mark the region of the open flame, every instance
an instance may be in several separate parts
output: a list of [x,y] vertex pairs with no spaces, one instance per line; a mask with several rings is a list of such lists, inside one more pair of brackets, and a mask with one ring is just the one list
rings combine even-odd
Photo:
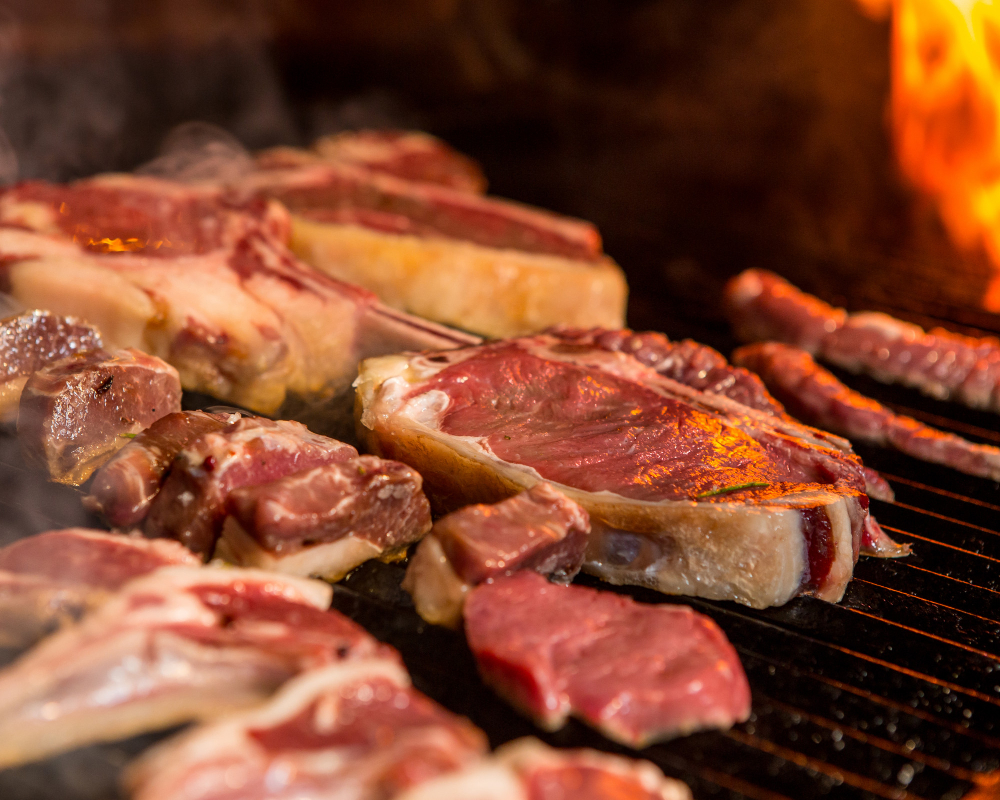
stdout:
[[162,247],[170,248],[171,244],[170,240],[151,240],[134,237],[123,238],[119,237],[95,237],[80,233],[73,235],[73,240],[86,249],[103,254],[111,253],[138,252],[150,250],[158,250]]
[[893,0],[893,64],[891,113],[897,154],[904,173],[918,187],[935,198],[944,223],[955,243],[964,248],[982,246],[998,269],[983,301],[988,311],[1000,311],[1000,109],[1000,8],[990,0]]

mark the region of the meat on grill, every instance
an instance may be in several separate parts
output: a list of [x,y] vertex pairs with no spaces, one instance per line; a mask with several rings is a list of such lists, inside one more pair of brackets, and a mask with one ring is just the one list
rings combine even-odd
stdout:
[[679,384],[623,353],[567,344],[557,337],[544,335],[435,354],[387,357],[364,362],[359,380],[359,434],[372,452],[410,464],[422,474],[429,499],[443,512],[471,502],[494,502],[546,479],[589,512],[593,528],[584,569],[616,583],[637,583],[669,592],[735,600],[758,607],[780,604],[802,591],[833,601],[842,597],[860,547],[868,506],[860,461],[839,438]]
[[105,176],[65,186],[27,183],[0,194],[0,226],[0,241],[4,279],[12,295],[24,305],[79,316],[99,328],[108,347],[136,347],[166,360],[178,369],[185,388],[204,392],[261,412],[275,412],[288,396],[320,400],[347,390],[360,357],[410,348],[435,349],[475,341],[471,338],[410,317],[381,305],[370,292],[321,275],[292,256],[285,246],[290,222],[283,208],[254,200],[234,204],[221,188],[195,188],[158,179],[127,176]]
[[324,161],[359,165],[379,173],[384,173],[408,180],[438,184],[458,190],[480,193],[486,189],[486,178],[475,162],[435,137],[419,132],[383,130],[359,130],[322,137],[313,143],[311,151],[285,147],[277,147],[258,153],[255,160],[258,168],[265,169],[300,166]]
[[667,778],[654,764],[589,749],[564,750],[550,748],[531,736],[500,746],[494,755],[460,772],[448,774],[419,785],[393,800],[691,800],[691,794],[687,786],[679,781]]
[[337,581],[363,562],[376,557],[393,557],[431,529],[430,506],[423,493],[421,476],[407,465],[370,456],[361,456],[291,474],[265,484],[252,485],[230,491],[227,502],[228,513],[215,555],[237,564],[299,575],[311,575]]
[[133,581],[79,623],[49,636],[0,673],[0,768],[39,759],[86,744],[123,738],[197,719],[206,719],[260,702],[297,673],[351,659],[398,658],[392,649],[380,644],[347,618],[328,609],[332,589],[324,583],[251,570],[195,567],[167,567]]
[[556,586],[535,573],[528,571],[477,586],[470,593],[465,606],[465,631],[483,679],[512,704],[546,730],[560,729],[572,714],[615,741],[634,747],[708,728],[726,728],[749,717],[750,691],[738,657],[714,622],[684,606],[639,604],[623,595],[576,586]]
[[0,550],[0,647],[25,647],[60,626],[76,620],[105,601],[128,581],[168,565],[194,565],[198,561],[178,543],[165,540],[152,540],[79,528],[51,531],[22,539]]
[[1000,448],[971,442],[954,434],[942,432],[906,416],[897,414],[881,404],[845,386],[834,375],[817,364],[809,353],[792,346],[774,342],[746,345],[733,353],[734,362],[756,372],[794,415],[805,422],[839,433],[853,440],[888,446],[919,459],[949,466],[969,474],[1000,481]]
[[33,310],[0,320],[0,421],[15,421],[22,389],[29,376],[49,362],[101,348],[103,343],[99,331],[93,326],[73,317],[62,317],[45,311]]
[[341,800],[388,800],[416,785],[478,762],[488,748],[484,734],[467,721],[450,713],[411,687],[408,674],[396,661],[360,660],[310,671],[288,682],[270,701],[251,711],[201,726],[155,747],[130,768],[127,779],[133,800],[259,800],[266,798],[337,798]]
[[589,517],[584,509],[546,483],[539,483],[528,490],[496,504],[468,506],[445,516],[436,522],[430,534],[421,543],[412,558],[402,585],[412,595],[416,609],[423,619],[431,623],[455,627],[459,625],[467,592],[480,583],[524,569],[530,569],[561,583],[570,583],[583,564],[590,528]]
[[323,465],[338,463],[356,458],[358,454],[354,448],[340,441],[312,433],[301,423],[250,417],[241,418],[219,431],[205,433],[182,450],[174,460],[160,491],[151,503],[144,527],[147,535],[177,539],[194,552],[207,558],[212,555],[226,515],[226,505],[229,494],[234,489],[268,483],[282,477]]
[[90,493],[84,502],[88,509],[100,514],[113,528],[126,529],[141,526],[173,460],[184,450],[207,433],[221,431],[241,417],[238,413],[209,413],[201,411],[179,411],[162,417],[132,439],[107,463],[97,471],[90,486]]
[[27,456],[47,467],[51,478],[59,482],[77,485],[82,483],[139,432],[163,416],[180,410],[182,389],[177,369],[158,358],[131,348],[112,352],[97,350],[71,356],[45,365],[28,378],[21,395],[18,419],[18,433]]
[[726,289],[726,302],[736,335],[744,341],[776,340],[801,348],[825,361],[853,372],[864,372],[883,382],[905,384],[935,398],[954,400],[974,408],[1000,411],[1000,341],[992,337],[972,338],[939,328],[927,332],[918,326],[878,312],[847,313],[800,291],[777,275],[759,270],[748,270],[733,279]]

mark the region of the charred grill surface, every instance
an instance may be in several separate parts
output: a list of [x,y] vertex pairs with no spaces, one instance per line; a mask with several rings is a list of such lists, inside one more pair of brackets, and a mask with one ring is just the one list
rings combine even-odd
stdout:
[[[914,555],[902,560],[862,559],[840,605],[800,597],[779,608],[755,611],[731,603],[672,598],[637,588],[615,588],[581,576],[578,582],[627,593],[644,602],[686,602],[718,623],[737,650],[754,693],[752,717],[726,733],[702,733],[640,751],[668,774],[688,782],[697,798],[952,798],[990,796],[1000,782],[1000,485],[882,449],[858,446],[865,463],[881,471],[897,493],[895,503],[872,502],[873,512],[894,539],[912,544]],[[336,586],[334,606],[401,651],[417,688],[484,728],[494,746],[522,735],[540,733],[483,685],[462,634],[422,623],[400,585],[406,564],[368,563]],[[97,800],[114,796],[119,767],[151,738],[89,748],[46,762],[0,773],[0,796],[10,800]],[[0,507],[9,513],[3,541],[63,525],[88,524],[74,489],[43,483],[43,477],[21,462],[10,430],[0,443]],[[914,392],[839,372],[841,380],[898,411],[979,442],[1000,442],[1000,417],[930,400]],[[558,733],[540,736],[551,744],[628,752],[575,722]],[[709,340],[728,350],[724,332]]]

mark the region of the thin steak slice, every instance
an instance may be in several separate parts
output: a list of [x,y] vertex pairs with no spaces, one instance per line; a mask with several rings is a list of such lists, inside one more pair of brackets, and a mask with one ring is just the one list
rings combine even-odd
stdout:
[[365,561],[378,557],[397,558],[411,542],[419,540],[431,527],[430,506],[422,491],[422,477],[407,465],[370,456],[363,456],[294,473],[269,483],[234,489],[227,498],[228,513],[215,555],[244,566],[253,566],[285,573],[318,576],[334,582]]
[[521,569],[530,569],[561,583],[569,583],[583,565],[590,528],[589,517],[584,509],[545,482],[495,505],[473,505],[447,515],[436,522],[430,535],[423,540],[411,560],[402,585],[412,596],[418,613],[428,622],[453,627],[459,626],[466,594],[473,586],[500,576],[508,576]]
[[560,729],[572,715],[601,731],[609,739],[635,747],[709,728],[726,728],[749,717],[750,691],[737,655],[715,623],[685,606],[640,604],[623,595],[576,586],[556,586],[535,573],[528,571],[478,586],[470,592],[465,609],[465,632],[484,680],[503,697],[546,730]]
[[287,147],[276,147],[257,153],[255,160],[258,169],[268,169],[299,166],[324,161],[353,164],[408,180],[438,184],[462,191],[481,193],[486,189],[486,178],[473,160],[455,150],[438,138],[420,132],[385,130],[358,130],[321,137],[313,143],[311,151]]
[[667,778],[654,764],[587,749],[552,749],[531,736],[502,745],[492,756],[467,769],[426,782],[397,797],[396,800],[691,800],[690,790],[682,782]]
[[178,371],[163,360],[131,348],[112,352],[96,350],[49,363],[29,377],[21,396],[18,420],[18,431],[25,453],[31,458],[46,465],[52,480],[79,485],[141,431],[163,416],[180,410],[182,390]]
[[0,673],[0,768],[35,760],[86,744],[123,738],[197,719],[207,719],[261,702],[283,683],[300,672],[354,658],[397,658],[396,654],[345,617],[327,609],[332,590],[324,583],[251,570],[184,567],[167,567],[127,584],[119,593],[80,622],[45,639]]
[[209,413],[201,411],[179,411],[162,417],[132,439],[106,464],[97,471],[90,487],[90,493],[83,501],[88,509],[100,514],[113,528],[126,529],[136,527],[142,523],[173,461],[183,450],[208,433],[221,431],[240,418],[239,413]]
[[441,512],[473,502],[494,502],[545,480],[587,509],[593,529],[584,569],[616,583],[637,583],[668,592],[734,600],[757,607],[780,604],[802,591],[834,602],[842,596],[860,547],[869,504],[860,462],[842,439],[675,382],[624,353],[573,345],[547,334],[437,354],[388,357],[364,362],[359,381],[359,434],[370,451],[409,463],[423,475],[428,496]]
[[34,310],[0,320],[0,421],[11,421],[16,419],[22,389],[29,376],[47,363],[80,353],[88,352],[102,347],[102,339],[96,327],[74,317],[63,317],[44,311]]
[[287,683],[269,702],[251,711],[198,727],[162,744],[140,757],[126,775],[133,800],[256,800],[283,798],[355,800],[387,800],[414,786],[477,762],[488,748],[485,736],[465,719],[453,715],[411,687],[409,677],[399,663],[383,660],[361,660],[310,671]]
[[138,537],[77,528],[46,532],[20,540],[0,550],[0,647],[25,647],[60,626],[76,620],[105,601],[126,582],[165,566],[198,564],[197,559],[178,543],[165,540],[152,541]]
[[942,432],[906,416],[896,414],[888,408],[844,385],[834,375],[817,364],[809,353],[789,345],[770,342],[748,345],[738,349],[733,356],[735,362],[759,374],[772,392],[779,396],[793,414],[804,421],[843,435],[851,439],[891,447],[919,459],[945,465],[969,474],[1000,481],[1000,448],[971,442],[954,434]]
[[225,518],[228,494],[234,489],[268,483],[282,477],[318,466],[346,461],[357,457],[357,451],[345,443],[312,433],[302,424],[290,421],[276,421],[260,418],[241,418],[220,431],[203,434],[178,454],[160,491],[152,501],[144,528],[148,536],[175,538],[194,552],[207,558],[213,552]]
[[758,270],[749,270],[732,279],[725,292],[730,319],[738,336],[745,341],[776,340],[799,347],[823,360],[853,372],[864,372],[883,382],[907,385],[938,399],[953,400],[974,408],[1000,411],[1000,340],[993,337],[973,338],[939,328],[927,332],[918,326],[878,312],[846,313],[800,291],[776,275]]

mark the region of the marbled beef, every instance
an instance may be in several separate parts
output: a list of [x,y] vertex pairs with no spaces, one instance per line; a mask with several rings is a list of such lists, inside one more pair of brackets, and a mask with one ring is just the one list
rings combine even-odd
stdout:
[[132,439],[106,464],[97,471],[90,487],[90,494],[83,500],[87,508],[102,515],[113,528],[126,529],[141,525],[173,461],[183,450],[208,433],[221,431],[241,417],[238,413],[209,413],[201,411],[179,411],[162,417]]
[[438,520],[429,536],[422,541],[411,560],[402,586],[412,595],[418,613],[428,622],[453,627],[459,625],[466,594],[470,588],[480,583],[524,569],[530,569],[562,583],[571,582],[583,564],[590,528],[589,517],[584,509],[545,482],[495,505],[482,504],[465,507]]
[[361,800],[388,800],[414,786],[477,762],[488,748],[484,735],[467,721],[452,714],[411,688],[408,674],[398,663],[382,660],[360,660],[308,672],[289,682],[267,703],[252,711],[196,728],[154,748],[130,768],[128,778],[133,800],[259,800],[274,798]]
[[180,410],[182,388],[177,370],[162,360],[131,348],[112,352],[96,350],[52,362],[38,370],[28,379],[21,396],[18,419],[18,433],[26,455],[47,466],[52,480],[79,485],[142,430],[163,416]]
[[471,502],[494,502],[546,479],[589,512],[593,529],[584,569],[617,583],[638,583],[669,592],[732,599],[758,607],[782,603],[801,591],[831,600],[839,600],[852,573],[868,515],[862,464],[842,439],[677,383],[624,353],[568,344],[551,334],[430,355],[387,357],[364,362],[359,381],[359,434],[372,452],[411,464],[423,475],[428,496],[443,512]]
[[25,647],[60,626],[76,620],[85,612],[94,609],[130,580],[169,565],[196,565],[198,560],[179,543],[77,528],[51,531],[22,539],[0,550],[0,647]]
[[470,592],[465,609],[465,631],[484,680],[508,701],[547,730],[562,728],[571,714],[601,731],[606,737],[634,747],[708,728],[726,728],[750,715],[750,692],[739,658],[714,622],[684,606],[640,604],[625,596],[578,586],[557,586],[529,570],[479,586]]
[[357,457],[357,451],[345,443],[312,433],[300,423],[259,418],[241,418],[220,431],[203,434],[177,455],[160,491],[151,503],[144,528],[149,536],[176,538],[194,552],[207,558],[212,554],[226,515],[226,503],[230,492],[237,488],[268,483],[282,477],[323,465],[343,462]]
[[398,659],[397,655],[344,616],[327,610],[332,592],[327,584],[252,570],[168,566],[131,583],[79,623],[50,636],[0,673],[0,768],[45,757],[85,744],[118,739],[196,719],[206,719],[261,702],[283,683],[300,672],[356,658]]
[[364,561],[378,557],[392,557],[420,538],[432,527],[429,504],[422,492],[422,477],[407,465],[370,456],[361,456],[295,473],[268,483],[248,486],[230,491],[227,502],[228,514],[215,555],[235,563],[299,575],[311,575],[337,581]]
[[0,420],[7,421],[16,419],[22,389],[29,376],[45,364],[73,355],[102,348],[102,338],[94,326],[73,317],[63,317],[44,311],[34,310],[0,320]]

